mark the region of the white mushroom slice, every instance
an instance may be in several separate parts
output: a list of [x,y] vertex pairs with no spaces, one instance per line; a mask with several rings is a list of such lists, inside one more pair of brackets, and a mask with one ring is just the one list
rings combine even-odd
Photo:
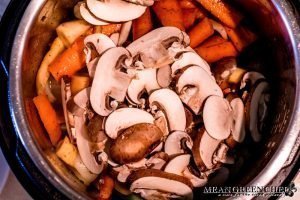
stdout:
[[195,187],[201,187],[205,185],[206,185],[206,184],[208,180],[206,176],[205,175],[201,175],[204,176],[200,178],[191,173],[189,169],[187,167],[183,172],[183,176],[189,179],[191,182],[194,188]]
[[121,28],[120,35],[118,42],[118,46],[122,46],[127,40],[130,33],[130,32],[132,25],[132,21],[128,21],[128,22],[123,23]]
[[80,12],[80,6],[83,4],[85,4],[84,1],[81,1],[79,2],[75,5],[73,10],[74,16],[78,19],[83,19]]
[[[169,173],[163,172],[159,170],[150,169],[146,169],[144,170],[139,170],[131,175],[130,175],[129,179],[133,179],[133,181],[130,180],[131,183],[130,190],[134,192],[138,192],[140,188],[141,189],[156,190],[163,193],[170,193],[184,199],[190,200],[194,199],[193,198],[192,184],[189,181],[189,180],[184,177]],[[150,199],[147,196],[146,199]]]
[[213,137],[212,137],[205,131],[202,136],[201,139],[199,147],[200,156],[207,169],[212,169],[215,165],[213,162],[213,156],[217,149],[221,141],[221,140],[214,139]]
[[87,62],[87,66],[88,72],[90,77],[93,78],[95,74],[96,69],[98,61],[99,61],[99,57],[97,57],[91,61],[88,63]]
[[223,140],[229,137],[233,124],[233,112],[231,107],[228,101],[222,97],[216,96],[212,96],[208,97],[205,103],[203,110],[203,118],[205,129],[207,130],[208,134],[214,138],[219,140]]
[[186,127],[186,120],[185,111],[182,103],[180,99],[177,95],[176,93],[169,89],[162,89],[154,91],[150,96],[149,99],[150,107],[154,107],[157,106],[163,110],[167,117],[169,129],[171,131],[175,130],[184,131]]
[[165,65],[167,66],[162,67],[157,70],[157,81],[160,87],[161,86],[163,88],[168,87],[170,84],[172,80],[171,73],[171,69],[169,65]]
[[172,71],[172,77],[176,77],[175,76],[178,71],[179,70],[187,66],[189,66],[193,65],[202,67],[205,71],[213,77],[211,74],[210,67],[207,62],[194,52],[187,52],[182,54],[181,54],[179,58],[173,63],[171,67]]
[[81,3],[79,8],[80,14],[83,19],[89,23],[93,25],[105,25],[109,24],[109,23],[98,18],[89,11],[85,3]]
[[255,142],[259,142],[261,139],[262,124],[263,124],[265,120],[268,107],[267,106],[269,99],[269,85],[267,82],[263,81],[257,85],[251,97],[250,104],[250,108],[247,112],[248,116],[248,120],[249,128],[252,137]]
[[76,138],[77,145],[80,156],[84,164],[92,173],[96,174],[100,174],[102,171],[104,167],[104,163],[98,164],[96,160],[94,155],[91,152],[89,143],[88,139],[87,128],[86,130],[84,115],[83,117],[79,117],[75,116],[74,118],[75,122]]
[[240,89],[244,88],[246,85],[246,83],[250,81],[251,86],[252,86],[259,80],[265,80],[265,78],[261,73],[257,72],[254,72],[253,71],[245,73],[243,77],[241,82]]
[[243,141],[245,137],[245,118],[244,109],[244,105],[243,101],[239,98],[234,98],[230,103],[231,106],[233,111],[233,126],[231,134],[232,134],[234,140],[240,143],[243,142]]
[[175,27],[162,27],[154,30],[141,37],[130,44],[127,48],[133,56],[135,56],[141,52],[148,51],[150,51],[148,49],[154,45],[161,44],[167,49],[175,42],[184,46],[188,46],[190,42],[189,36],[184,32]]
[[204,69],[198,66],[191,66],[183,72],[184,73],[180,76],[176,85],[176,89],[179,94],[181,94],[186,86],[193,86],[197,88],[198,89],[196,94],[194,95],[189,99],[184,101],[185,104],[189,106],[192,111],[196,114],[198,114],[201,108],[204,101],[208,96],[215,95],[222,97],[223,97],[223,94],[220,88],[216,83],[214,79],[212,79],[211,75],[207,73]]
[[166,172],[175,174],[183,176],[182,175],[183,171],[186,169],[189,164],[191,156],[188,154],[184,154],[182,155],[176,156],[175,158],[171,159],[165,167],[164,171]]
[[152,124],[154,123],[154,119],[152,115],[145,111],[135,108],[121,108],[117,110],[116,110],[107,117],[105,124],[105,129],[106,133],[110,138],[115,139],[117,138],[119,131],[120,131],[136,124],[144,123],[148,123]]
[[87,110],[88,102],[89,104],[90,90],[91,88],[89,87],[87,88],[86,88],[82,90],[75,95],[73,99],[74,103],[81,108]]
[[120,37],[120,33],[113,33],[110,37],[110,39],[115,43],[113,44],[118,45],[119,37]]
[[189,135],[186,133],[182,131],[175,131],[168,136],[165,142],[164,150],[169,156],[174,155],[180,154],[184,153],[184,150],[182,146],[182,141],[185,140],[186,144],[188,147],[188,148],[192,149],[193,143],[193,142]]
[[229,156],[228,153],[229,148],[226,144],[222,143],[219,146],[218,150],[216,151],[214,156],[213,161],[215,164],[219,162],[227,164],[234,164],[234,158]]
[[147,161],[146,166],[148,166],[148,168],[161,170],[166,163],[166,161],[164,159],[160,158],[152,158],[152,157]]
[[163,148],[163,144],[164,146],[163,142],[160,143],[149,153],[152,154],[156,152],[160,152]]
[[138,5],[121,0],[100,1],[96,0],[87,0],[87,5],[89,10],[97,17],[105,21],[116,22],[123,22],[132,20],[137,18],[141,16],[145,11],[147,7]]
[[164,113],[162,112],[164,111],[159,111],[155,113],[155,119],[154,124],[163,132],[164,136],[167,136],[169,133],[168,122],[166,117]]
[[72,117],[68,110],[67,109],[67,102],[70,100],[71,96],[71,89],[70,82],[65,81],[63,77],[61,80],[61,90],[62,100],[62,104],[64,115],[66,126],[68,134],[69,137],[72,143],[73,143],[76,136],[73,134],[72,133],[70,125],[72,124],[70,120],[71,116]]
[[108,50],[100,57],[96,70],[91,89],[91,93],[90,97],[91,105],[95,112],[102,116],[106,116],[110,114],[115,108],[111,107],[109,104],[110,97],[111,98],[119,102],[125,101],[126,92],[132,78],[131,76],[121,71],[124,66],[123,61],[130,56],[128,51],[124,48],[120,47],[116,47]]
[[214,30],[218,32],[221,36],[223,38],[226,40],[228,39],[228,37],[225,27],[221,24],[214,20],[210,19],[210,21],[212,25]]
[[139,5],[148,6],[152,6],[154,4],[154,0],[125,0],[125,1]]
[[138,104],[139,105],[144,103],[146,101],[141,99],[140,100],[141,93],[145,90],[149,93],[154,90],[159,89],[160,87],[157,82],[156,77],[156,69],[148,68],[150,69],[138,70],[137,70],[134,78],[130,83],[127,90],[127,97],[130,99],[128,100],[134,104]]
[[[94,34],[87,36],[84,40],[85,47],[86,47],[84,51],[86,55],[86,63],[89,63],[91,60],[91,53],[92,49],[95,49],[99,55],[100,55],[107,50],[116,46],[114,42],[107,36],[105,34],[97,33],[95,34]],[[92,47],[88,46],[90,45],[94,46]]]

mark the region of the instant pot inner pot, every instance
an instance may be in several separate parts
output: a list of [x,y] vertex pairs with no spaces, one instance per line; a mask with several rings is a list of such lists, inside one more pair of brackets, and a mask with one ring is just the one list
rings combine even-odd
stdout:
[[[254,25],[262,36],[260,40],[240,56],[239,65],[246,68],[261,71],[268,79],[271,83],[272,90],[271,101],[271,107],[268,121],[263,132],[264,138],[262,142],[258,143],[247,142],[236,152],[239,157],[236,165],[231,169],[233,173],[226,184],[239,185],[245,185],[255,178],[262,170],[275,154],[287,130],[288,125],[292,115],[296,92],[296,71],[294,63],[293,45],[289,37],[289,30],[285,25],[285,20],[277,6],[267,3],[268,1],[255,1],[250,0],[244,1],[240,0],[236,0],[238,4],[242,4],[242,8],[246,10],[256,23]],[[38,131],[36,121],[33,116],[37,116],[30,107],[26,101],[30,100],[36,95],[35,88],[35,79],[38,68],[49,46],[50,42],[54,39],[56,26],[61,22],[69,20],[72,13],[75,1],[67,0],[48,0],[37,15],[27,36],[27,41],[23,55],[22,76],[23,98],[29,125],[32,132]],[[39,147],[40,151],[45,158],[49,156],[43,148]],[[64,177],[69,184],[72,184],[72,180]],[[62,173],[64,170],[57,170]]]

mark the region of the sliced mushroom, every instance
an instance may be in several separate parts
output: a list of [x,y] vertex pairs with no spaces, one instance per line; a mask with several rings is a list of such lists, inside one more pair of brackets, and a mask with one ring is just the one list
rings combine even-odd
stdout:
[[[207,62],[194,52],[187,52],[182,54],[181,54],[179,58],[173,63],[171,67],[172,71],[172,77],[176,77],[175,76],[179,70],[187,66],[189,66],[193,65],[202,67],[208,74],[211,74],[210,67]],[[211,76],[213,77],[212,74]]]
[[152,115],[145,111],[135,108],[122,108],[115,111],[108,116],[105,122],[105,131],[108,136],[113,139],[116,139],[120,131],[125,129],[136,124],[147,123],[152,124],[154,123],[154,119]]
[[182,143],[184,140],[186,144],[185,144],[188,148],[192,149],[193,145],[193,141],[192,140],[188,134],[182,131],[175,131],[168,136],[165,142],[164,151],[170,156],[184,153],[184,149],[182,145]]
[[157,70],[157,81],[160,87],[161,86],[163,88],[168,87],[170,84],[172,80],[171,73],[171,69],[169,65],[165,65],[167,66],[162,67]]
[[91,13],[87,7],[86,3],[81,3],[79,7],[80,15],[84,20],[93,25],[105,25],[110,24],[106,21],[102,20],[98,18],[92,13]]
[[155,119],[154,124],[160,128],[160,129],[164,134],[164,136],[167,136],[169,133],[168,123],[165,113],[163,111],[159,111],[155,113]]
[[240,143],[243,142],[243,141],[245,137],[245,120],[244,105],[243,101],[239,98],[235,98],[229,102],[232,108],[233,112],[233,126],[231,134],[232,134],[234,140]]
[[215,153],[214,158],[213,156],[213,161],[216,165],[219,162],[227,164],[234,164],[234,158],[228,155],[228,152],[229,148],[226,144],[222,143],[221,143],[218,148],[218,149]]
[[212,96],[208,97],[205,103],[203,110],[203,119],[205,128],[207,131],[209,135],[218,140],[223,140],[229,137],[230,134],[232,129],[233,123],[233,111],[228,101],[222,97],[218,96]]
[[148,94],[152,91],[160,88],[160,87],[157,82],[156,75],[156,69],[148,68],[150,69],[138,70],[137,70],[134,78],[130,83],[127,90],[127,94],[128,100],[134,104],[140,105],[145,103],[145,99],[141,99],[140,97],[145,89]]
[[73,99],[75,104],[81,108],[87,110],[88,108],[89,101],[90,91],[91,88],[89,87],[87,88],[86,88],[82,90],[75,95]]
[[127,40],[129,36],[132,25],[132,21],[128,21],[128,22],[123,23],[121,28],[120,35],[118,42],[118,46],[122,46]]
[[[130,190],[137,193],[144,193],[140,190],[154,190],[159,191],[155,194],[161,195],[164,193],[168,193],[169,197],[172,195],[176,195],[176,197],[187,199],[193,199],[192,185],[189,180],[182,176],[177,175],[153,169],[145,169],[143,170],[139,170],[132,173],[128,178],[130,183],[131,183]],[[143,196],[143,198],[148,199],[153,199],[153,196]]]
[[182,103],[176,93],[169,89],[166,88],[164,89],[157,90],[152,93],[149,98],[150,107],[155,110],[155,108],[159,108],[164,111],[167,117],[169,129],[171,131],[175,130],[184,131],[186,127],[186,120],[185,111]]
[[186,169],[189,164],[191,156],[188,154],[182,154],[184,155],[179,155],[170,160],[166,166],[165,167],[164,171],[166,172],[175,174],[183,176],[182,175],[183,171]]
[[223,97],[223,94],[221,90],[214,80],[211,77],[204,69],[198,66],[191,66],[183,72],[183,73],[179,78],[176,85],[176,89],[179,94],[180,94],[184,91],[183,89],[188,86],[193,86],[197,88],[197,93],[194,95],[189,99],[184,101],[185,104],[190,107],[191,110],[196,114],[198,114],[201,108],[204,101],[208,96],[212,95],[216,95],[222,97]]
[[80,156],[84,164],[92,173],[96,174],[100,174],[104,168],[105,163],[103,162],[102,161],[100,165],[96,160],[95,157],[91,152],[90,146],[88,138],[87,129],[85,125],[85,121],[84,117],[79,117],[75,116],[74,118],[75,122],[76,138],[77,145]]
[[183,172],[183,176],[189,179],[191,182],[194,188],[195,187],[200,187],[204,186],[207,182],[208,180],[206,176],[207,175],[201,175],[201,177],[198,177],[196,176],[192,173],[190,171],[187,167]]
[[120,33],[114,33],[112,35],[111,33],[110,39],[115,43],[113,44],[118,45],[119,37],[120,37]]
[[74,7],[73,11],[74,15],[77,19],[83,19],[80,12],[80,7],[83,3],[84,5],[84,1],[79,1]]
[[138,124],[131,126],[125,130],[122,134],[118,136],[110,148],[110,154],[113,160],[120,164],[124,164],[132,162],[137,162],[143,158],[149,153],[159,144],[163,134],[160,129],[156,126],[152,124],[142,123],[143,124]]
[[128,51],[124,48],[120,47],[116,47],[108,50],[100,57],[96,70],[91,89],[91,93],[90,97],[91,105],[95,112],[102,116],[106,116],[110,114],[117,106],[112,107],[110,104],[110,99],[113,99],[119,102],[125,101],[126,92],[132,78],[131,76],[121,71],[125,67],[124,60],[130,56]]
[[218,32],[222,37],[223,38],[226,40],[228,39],[228,37],[225,27],[221,24],[214,20],[210,19],[210,21],[212,25],[214,30]]
[[246,86],[247,82],[248,84],[249,82],[252,87],[257,81],[261,80],[265,80],[265,78],[261,73],[252,71],[250,72],[245,73],[242,80],[240,85],[240,89],[242,89]]
[[[84,39],[85,48],[86,47],[84,51],[86,55],[86,63],[88,63],[91,61],[92,57],[92,49],[95,49],[99,55],[103,54],[105,51],[116,46],[112,39],[105,35],[100,33],[96,33],[88,36]],[[91,45],[93,46],[90,46]]]
[[154,4],[154,0],[125,0],[125,1],[139,5],[146,6],[152,6]]
[[97,17],[103,20],[111,22],[120,22],[129,21],[137,18],[141,16],[145,11],[147,7],[138,5],[121,0],[100,1],[96,0],[87,0],[87,5],[89,10]]
[[133,56],[135,56],[141,53],[145,53],[143,54],[148,55],[150,54],[150,49],[152,52],[153,48],[152,47],[159,44],[163,45],[164,48],[167,49],[175,42],[179,44],[181,44],[185,47],[189,45],[190,41],[190,40],[187,34],[178,29],[179,28],[168,26],[170,27],[164,27],[158,28],[150,32],[131,43],[127,48]]
[[99,57],[97,57],[91,61],[87,63],[87,67],[88,71],[90,77],[93,78],[95,74],[96,69],[99,59]]

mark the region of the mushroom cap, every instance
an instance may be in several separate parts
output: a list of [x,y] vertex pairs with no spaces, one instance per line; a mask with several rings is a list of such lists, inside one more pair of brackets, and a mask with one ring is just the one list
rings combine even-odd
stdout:
[[152,124],[154,123],[154,119],[152,115],[145,111],[140,109],[134,108],[120,108],[111,113],[107,118],[105,122],[105,131],[108,136],[113,139],[116,139],[120,131],[125,129],[136,124],[147,123]]
[[110,114],[113,110],[112,106],[108,106],[109,102],[109,97],[119,102],[125,101],[126,92],[132,78],[131,76],[121,71],[122,68],[124,67],[122,61],[123,61],[130,56],[129,52],[125,48],[119,47],[114,47],[116,48],[111,48],[104,52],[100,58],[97,65],[96,70],[91,89],[90,100],[92,107],[96,113],[102,116],[106,116]]
[[119,40],[118,41],[118,46],[122,46],[127,40],[131,30],[132,25],[132,21],[128,21],[124,23],[123,23],[121,27]]
[[170,134],[167,138],[165,142],[164,150],[169,156],[174,155],[180,154],[184,153],[184,151],[182,147],[182,140],[185,139],[186,139],[187,145],[191,150],[193,146],[193,142],[189,135],[185,132],[181,131],[174,131],[174,132]]
[[164,89],[160,89],[155,91],[150,95],[149,100],[150,106],[153,107],[154,105],[157,106],[163,110],[167,117],[169,127],[169,131],[177,130],[184,131],[186,127],[186,119],[184,107],[180,99],[177,95],[176,93],[169,89],[165,88]]
[[87,6],[91,13],[92,13],[97,17],[105,21],[114,22],[123,22],[132,20],[137,18],[141,16],[145,11],[147,7],[126,2],[127,1],[119,0],[102,1],[94,0],[86,0]]
[[164,171],[166,172],[175,174],[183,176],[183,171],[186,169],[189,164],[191,156],[192,155],[186,154],[182,154],[184,155],[179,155],[170,160],[166,165]]
[[229,137],[230,134],[232,129],[233,121],[233,112],[231,107],[228,101],[222,97],[213,95],[213,96],[208,97],[205,103],[203,110],[203,119],[205,128],[207,131],[209,135],[218,140],[223,140]]
[[79,6],[79,8],[80,14],[83,19],[89,23],[93,25],[105,25],[109,24],[109,23],[100,19],[96,17],[91,13],[87,7],[86,3],[81,3]]
[[223,97],[223,94],[220,88],[216,83],[214,79],[203,68],[198,66],[190,66],[185,70],[179,78],[176,85],[176,89],[179,94],[181,94],[186,86],[193,86],[197,88],[197,93],[190,98],[191,99],[186,99],[185,98],[184,103],[191,108],[195,114],[198,114],[201,108],[203,103],[208,96],[215,95],[222,97]]
[[245,132],[245,120],[244,105],[243,101],[239,98],[235,98],[229,102],[232,108],[233,112],[233,126],[231,134],[232,134],[234,140],[240,143],[243,142],[246,133]]

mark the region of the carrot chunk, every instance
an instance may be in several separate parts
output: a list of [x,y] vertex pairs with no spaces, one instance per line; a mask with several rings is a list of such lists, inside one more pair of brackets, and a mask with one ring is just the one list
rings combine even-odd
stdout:
[[[215,62],[222,59],[222,58],[229,57],[236,57],[238,53],[233,44],[229,41],[223,41],[224,39],[220,37],[220,39],[218,39],[218,41],[209,40],[205,42],[200,46],[194,49],[203,59],[210,63]],[[214,38],[218,37],[220,36],[216,36]]]
[[178,28],[183,31],[185,30],[183,22],[183,16],[181,8],[179,3],[178,0],[158,0],[160,1],[156,1],[152,7],[155,13],[162,24],[164,26],[173,26]]
[[151,13],[149,8],[147,8],[144,14],[138,18],[134,20],[133,21],[133,39],[135,40],[139,38],[149,32],[153,29],[153,24],[151,16]]
[[199,3],[213,15],[226,25],[231,28],[235,28],[243,18],[243,15],[238,11],[231,6],[227,4],[224,0],[197,0]]
[[62,134],[58,120],[56,113],[54,109],[51,104],[46,95],[39,95],[33,99],[33,101],[38,111],[39,115],[50,138],[51,143],[54,145],[56,145],[60,139]]
[[200,44],[214,33],[214,30],[212,25],[208,18],[205,18],[198,24],[194,27],[193,27],[189,33],[190,41],[191,39],[190,46],[193,48],[197,47]]
[[256,34],[254,33],[246,27],[245,27],[240,26],[235,29],[232,29],[227,27],[225,28],[228,35],[231,40],[238,51],[242,51],[244,49],[256,40],[257,38]]
[[98,200],[107,200],[111,199],[112,194],[114,186],[114,180],[110,177],[106,175],[106,176],[103,177],[101,181],[103,181],[100,184],[100,191],[99,195]]
[[109,24],[107,25],[95,26],[94,31],[94,33],[100,33],[104,34],[108,36],[112,35],[114,33],[120,32],[121,28],[122,25],[120,24]]
[[191,28],[194,24],[197,18],[198,10],[194,8],[189,8],[191,9],[182,9],[183,15],[183,21],[185,29],[187,29]]

